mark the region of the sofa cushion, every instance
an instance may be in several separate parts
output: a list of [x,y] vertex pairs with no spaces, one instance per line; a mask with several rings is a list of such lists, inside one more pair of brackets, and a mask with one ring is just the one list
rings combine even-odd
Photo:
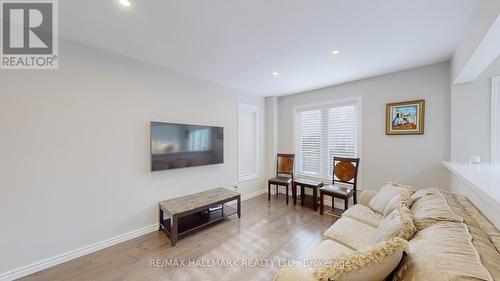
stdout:
[[413,222],[412,216],[409,209],[404,205],[402,205],[393,210],[393,212],[383,219],[373,235],[372,239],[372,243],[376,243],[389,240],[396,237],[408,240],[412,237],[417,230]]
[[332,261],[332,265],[321,267],[315,270],[314,274],[317,279],[325,281],[334,280],[351,281],[360,280],[381,281],[386,279],[397,266],[401,260],[404,251],[407,246],[407,241],[397,238],[372,245],[364,249],[346,253],[336,257]]
[[448,205],[453,213],[458,216],[462,218],[463,222],[469,226],[473,226],[477,227],[478,225],[476,221],[471,217],[465,209],[460,203],[455,194],[448,193],[444,192],[442,192],[442,193],[448,204]]
[[416,233],[414,237],[410,240],[406,255],[393,276],[393,281],[400,280],[429,280],[452,281],[480,280],[489,281],[493,280],[481,261],[477,251],[471,242],[472,239],[465,224],[445,221],[434,224]]
[[343,245],[337,242],[330,240],[324,240],[321,244],[312,251],[305,259],[305,263],[309,265],[314,265],[314,262],[325,260],[329,260],[344,253],[350,252],[354,251],[354,250]]
[[334,241],[330,240],[324,240],[321,244],[310,253],[305,259],[303,263],[295,262],[293,264],[280,269],[275,275],[273,280],[278,281],[299,281],[318,280],[313,275],[315,269],[323,266],[332,265],[332,259],[335,257],[348,252],[352,252],[353,250]]
[[374,227],[378,227],[383,218],[384,217],[380,214],[374,211],[368,207],[360,204],[357,204],[347,209],[342,215],[343,216],[349,217]]
[[481,259],[481,260],[485,267],[492,276],[494,280],[500,280],[500,254],[495,247],[486,234],[478,227],[469,226],[469,231],[472,237],[472,243],[477,250]]
[[369,203],[369,207],[380,214],[384,214],[385,209],[391,200],[396,196],[402,193],[403,191],[408,190],[414,192],[414,188],[407,186],[394,183],[388,183],[381,188],[381,189]]
[[376,228],[363,223],[349,217],[342,217],[334,223],[329,229],[327,229],[323,235],[326,237],[344,245],[354,250],[360,249],[370,244],[372,237],[376,230]]
[[500,252],[500,231],[480,212],[466,197],[459,195],[454,195],[459,203],[464,209],[467,213],[475,222],[478,227],[481,228],[495,246],[498,252]]
[[500,232],[491,224],[467,198],[461,195],[444,192],[441,192],[445,198],[450,208],[454,214],[460,216],[465,224],[467,225],[469,232],[472,237],[472,244],[476,249],[485,267],[495,280],[500,280],[500,254],[495,246],[493,242],[496,235],[500,236]]
[[457,222],[461,223],[463,220],[461,217],[453,213],[444,196],[442,193],[426,195],[422,197],[415,201],[411,207],[411,210],[415,224],[419,231],[433,224],[438,223],[444,221]]

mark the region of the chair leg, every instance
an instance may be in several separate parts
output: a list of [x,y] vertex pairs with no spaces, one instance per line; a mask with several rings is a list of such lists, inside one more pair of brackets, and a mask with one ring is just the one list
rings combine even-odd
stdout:
[[344,200],[345,208],[344,206],[344,210],[345,212],[348,208],[349,198],[345,198]]
[[286,197],[286,205],[290,204],[289,203],[289,185],[286,185],[285,189],[286,187],[286,193],[285,191]]
[[313,190],[313,210],[316,211],[317,211],[317,200],[318,202],[317,194],[317,190],[315,187]]
[[324,207],[324,196],[323,192],[320,191],[320,215],[323,215]]
[[277,200],[279,191],[279,186],[277,185],[275,185],[275,192],[276,196],[275,196]]
[[297,201],[297,191],[296,184],[294,183],[292,183],[292,190],[293,204],[296,205]]
[[304,186],[301,185],[301,206],[304,206],[305,202],[304,204],[305,198],[305,190]]
[[268,183],[268,201],[270,201],[271,195],[271,185],[272,184]]
[[357,195],[356,191],[354,191],[353,196],[353,202],[355,206],[357,203]]

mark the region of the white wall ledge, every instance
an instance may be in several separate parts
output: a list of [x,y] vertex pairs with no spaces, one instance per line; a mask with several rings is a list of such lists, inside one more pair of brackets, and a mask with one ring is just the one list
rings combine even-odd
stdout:
[[488,163],[478,164],[471,164],[460,162],[442,161],[443,165],[449,169],[453,174],[467,185],[473,188],[479,196],[488,201],[493,200],[498,204],[500,204],[500,165]]

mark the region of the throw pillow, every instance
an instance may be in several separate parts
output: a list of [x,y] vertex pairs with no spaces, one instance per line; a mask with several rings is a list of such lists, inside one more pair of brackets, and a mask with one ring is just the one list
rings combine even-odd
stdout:
[[348,281],[361,280],[380,281],[385,280],[393,270],[397,267],[401,260],[404,251],[406,250],[408,242],[399,238],[394,239],[375,244],[361,250],[342,254],[332,259],[334,265],[316,269],[314,275],[317,279],[322,281],[337,280]]
[[415,224],[419,231],[431,225],[444,221],[463,223],[463,218],[455,214],[450,207],[442,193],[436,194],[426,195],[415,201],[411,207],[411,211]]
[[396,237],[408,240],[414,235],[417,229],[413,221],[411,213],[408,207],[401,205],[395,209],[386,217],[382,221],[377,228],[375,232],[372,237],[372,242],[376,243],[389,240]]
[[387,206],[392,199],[396,196],[400,194],[404,191],[407,190],[412,193],[416,190],[412,187],[398,184],[389,182],[385,185],[382,188],[369,203],[369,207],[373,210],[383,215]]
[[412,195],[412,194],[411,190],[402,190],[404,191],[400,194],[396,195],[387,205],[385,209],[383,214],[384,216],[385,217],[391,213],[395,208],[401,205],[407,206],[409,209],[411,201]]

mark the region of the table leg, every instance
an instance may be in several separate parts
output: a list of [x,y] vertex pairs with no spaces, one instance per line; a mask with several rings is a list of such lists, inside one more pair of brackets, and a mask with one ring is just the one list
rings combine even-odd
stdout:
[[241,218],[241,196],[238,196],[237,201],[237,212],[238,218]]
[[301,206],[304,206],[305,196],[305,190],[304,186],[301,185],[300,188],[301,186]]
[[314,211],[317,211],[317,203],[318,199],[317,196],[317,188],[313,188],[313,207]]
[[324,196],[323,192],[320,191],[320,215],[323,215],[324,209]]
[[271,185],[272,184],[268,183],[268,201],[270,201],[271,195]]
[[177,241],[178,231],[178,219],[177,215],[173,215],[171,219],[172,223],[171,228],[171,235],[170,235],[172,247],[173,245],[174,247]]
[[159,212],[159,231],[163,230],[162,229],[163,217],[163,209],[162,211],[161,207],[160,205]]

